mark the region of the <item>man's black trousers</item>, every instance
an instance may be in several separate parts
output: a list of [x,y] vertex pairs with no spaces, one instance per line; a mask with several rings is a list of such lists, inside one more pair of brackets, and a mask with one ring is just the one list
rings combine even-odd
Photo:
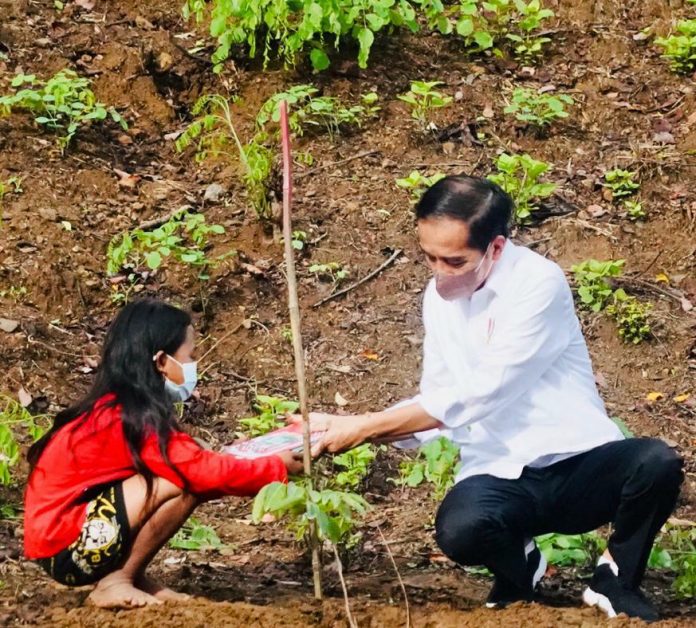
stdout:
[[640,585],[655,536],[674,508],[683,476],[680,456],[658,439],[634,438],[605,444],[544,468],[525,467],[520,478],[509,480],[487,475],[476,475],[458,482],[445,498],[438,511],[435,524],[437,544],[448,557],[461,565],[485,565],[495,576],[518,588],[522,597],[531,598],[532,591],[526,566],[525,544],[531,537],[552,532],[570,534],[588,532],[608,523],[613,523],[613,531],[607,546],[619,569],[619,576],[625,587],[635,589]]

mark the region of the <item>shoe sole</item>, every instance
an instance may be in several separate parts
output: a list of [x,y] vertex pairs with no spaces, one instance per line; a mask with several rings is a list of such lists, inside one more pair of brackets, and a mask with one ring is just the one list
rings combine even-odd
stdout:
[[617,614],[613,608],[609,599],[605,596],[592,590],[589,586],[583,593],[582,598],[585,604],[592,607],[597,607],[605,613],[606,613],[609,618],[613,618],[617,616]]

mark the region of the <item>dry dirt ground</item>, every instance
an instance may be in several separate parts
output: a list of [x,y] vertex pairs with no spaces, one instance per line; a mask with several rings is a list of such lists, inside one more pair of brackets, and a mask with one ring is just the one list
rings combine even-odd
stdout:
[[[654,340],[633,347],[622,343],[612,322],[601,316],[582,317],[602,396],[612,416],[620,416],[637,435],[662,436],[686,458],[687,477],[676,517],[694,520],[696,353],[694,317],[680,305],[682,296],[696,304],[696,198],[691,187],[696,145],[696,111],[693,79],[672,74],[650,42],[636,35],[649,26],[664,34],[672,17],[689,12],[679,1],[647,0],[546,3],[558,12],[548,56],[532,74],[511,63],[465,56],[456,43],[425,34],[377,41],[369,70],[359,70],[351,58],[337,59],[329,72],[315,77],[303,66],[291,72],[238,60],[217,79],[211,74],[205,50],[192,56],[185,51],[199,36],[180,18],[178,2],[96,1],[90,11],[69,2],[61,13],[48,1],[0,0],[0,93],[19,69],[46,77],[67,66],[91,77],[98,99],[119,109],[130,123],[127,133],[109,125],[84,131],[64,157],[57,152],[52,139],[21,115],[0,120],[0,179],[23,176],[23,193],[6,197],[0,241],[0,316],[21,322],[13,333],[0,332],[0,391],[15,394],[22,387],[34,397],[33,408],[52,412],[72,401],[87,388],[105,329],[117,310],[105,269],[107,244],[114,235],[188,204],[227,229],[210,254],[237,251],[203,286],[194,275],[169,266],[150,277],[142,294],[155,294],[193,310],[207,356],[200,402],[186,411],[188,429],[215,445],[233,439],[236,417],[248,415],[255,392],[295,397],[291,348],[283,334],[287,322],[281,246],[249,210],[236,168],[221,164],[196,165],[190,153],[178,154],[167,135],[184,128],[199,94],[216,91],[239,96],[233,111],[242,133],[249,133],[259,103],[282,87],[311,80],[326,93],[352,100],[372,88],[380,94],[381,114],[357,133],[303,137],[294,148],[314,155],[313,166],[296,165],[295,228],[307,231],[310,242],[299,256],[300,287],[312,406],[334,411],[336,392],[348,401],[347,411],[378,409],[414,392],[419,374],[420,300],[427,273],[415,242],[408,194],[393,183],[411,171],[488,174],[498,151],[526,152],[555,166],[550,178],[559,184],[558,196],[542,208],[543,218],[514,236],[566,268],[585,259],[626,259],[627,290],[654,304]],[[207,505],[199,514],[229,547],[220,552],[163,551],[154,568],[167,584],[202,597],[193,604],[114,613],[83,606],[87,591],[57,587],[21,557],[22,519],[0,523],[0,619],[9,625],[110,626],[346,625],[335,569],[326,564],[328,600],[322,604],[311,600],[308,564],[281,526],[249,526],[249,502],[233,499]],[[344,567],[357,621],[362,626],[404,625],[403,595],[377,528],[389,539],[410,600],[414,626],[602,626],[600,614],[577,603],[588,570],[561,569],[544,583],[539,604],[492,612],[480,608],[491,581],[459,570],[439,554],[431,536],[435,504],[426,490],[404,491],[386,480],[398,474],[398,454],[382,454],[364,492],[373,505],[360,550],[349,555]],[[570,118],[541,139],[523,131],[501,112],[513,82],[567,91],[578,101]],[[450,132],[424,136],[397,97],[413,79],[440,80],[457,102],[435,115],[437,126]],[[604,171],[619,166],[638,171],[647,220],[627,222],[603,196],[599,182]],[[397,249],[404,251],[381,275],[340,298],[312,307],[333,288],[307,272],[311,263],[341,262],[355,281],[380,265]],[[645,584],[670,626],[696,625],[694,605],[673,598],[670,575],[651,571]],[[18,487],[5,491],[4,501],[19,504],[26,468],[18,468]],[[213,182],[225,189],[218,203],[204,201],[204,191]],[[675,143],[660,143],[654,135],[667,131]],[[140,177],[123,181],[116,169]],[[660,400],[647,401],[650,392],[661,392]]]

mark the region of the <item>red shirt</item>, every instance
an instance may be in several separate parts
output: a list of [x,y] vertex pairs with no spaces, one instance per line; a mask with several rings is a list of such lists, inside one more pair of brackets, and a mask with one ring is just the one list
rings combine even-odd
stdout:
[[[74,421],[60,429],[48,443],[30,476],[25,496],[24,540],[25,554],[29,559],[51,557],[71,544],[78,536],[86,516],[86,503],[80,499],[88,489],[103,484],[112,483],[133,476],[136,472],[123,432],[120,407],[104,407],[102,403],[114,397],[108,396],[100,400],[84,422],[78,425]],[[175,431],[171,436],[167,452],[171,463],[186,479],[190,493],[211,498],[227,495],[252,496],[271,481],[287,481],[287,471],[280,457],[272,456],[248,460],[202,449],[189,435]],[[160,452],[156,436],[147,437],[140,453],[143,462],[154,474],[182,487],[182,481],[172,468],[167,465]]]

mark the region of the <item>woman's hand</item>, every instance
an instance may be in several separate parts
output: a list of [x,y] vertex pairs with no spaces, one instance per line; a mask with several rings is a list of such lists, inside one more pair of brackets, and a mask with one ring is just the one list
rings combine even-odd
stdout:
[[[316,443],[312,448],[311,454],[315,458],[325,451],[335,453],[353,448],[365,442],[369,437],[367,429],[369,425],[366,415],[338,415],[315,412],[309,412],[309,419],[312,432],[319,431],[325,432],[320,442]],[[293,424],[302,423],[302,415],[288,415],[287,419],[288,423]]]
[[277,454],[282,460],[286,468],[289,475],[300,475],[303,471],[303,461],[301,453],[290,451],[285,451]]

